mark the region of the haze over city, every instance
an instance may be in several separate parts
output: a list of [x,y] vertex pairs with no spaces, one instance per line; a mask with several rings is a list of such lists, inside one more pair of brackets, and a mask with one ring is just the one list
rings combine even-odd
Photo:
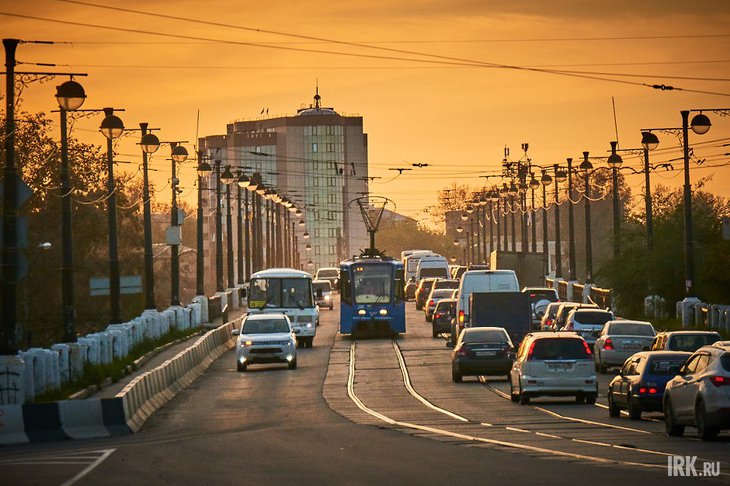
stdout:
[[[536,165],[552,165],[588,151],[595,157],[607,157],[610,141],[618,139],[620,148],[639,148],[642,128],[675,128],[681,124],[680,109],[729,108],[730,5],[724,2],[649,1],[587,2],[572,1],[476,2],[331,2],[129,1],[122,5],[106,1],[36,0],[21,2],[2,0],[0,6],[3,36],[26,40],[53,40],[55,44],[22,44],[18,50],[19,70],[78,72],[88,97],[84,108],[112,106],[127,110],[119,114],[128,129],[148,121],[163,140],[187,140],[192,154],[197,136],[225,134],[227,124],[236,120],[296,114],[296,109],[311,103],[317,84],[323,105],[341,113],[362,115],[368,143],[371,193],[393,198],[400,212],[423,220],[424,208],[435,203],[437,191],[454,183],[480,186],[487,182],[479,176],[499,174],[505,146],[514,160],[522,156],[521,143],[529,143],[528,155]],[[695,158],[691,166],[693,183],[706,177],[705,190],[730,197],[730,169],[727,157],[730,119],[708,111],[714,127],[705,136],[689,135]],[[651,164],[671,163],[652,174],[652,183],[678,187],[682,181],[680,139],[671,133],[657,132],[661,142]],[[57,107],[53,96],[60,77],[48,83],[28,85],[22,94],[22,110],[49,112]],[[134,132],[118,143],[119,160],[135,162],[120,169],[134,171],[141,158]],[[73,136],[102,145],[98,117],[75,121]],[[168,182],[168,155],[161,150],[153,159],[153,181],[161,188]],[[194,162],[189,160],[182,170],[183,196],[194,204]],[[643,176],[626,174],[634,197],[642,196]],[[625,165],[640,168],[640,154],[624,154]],[[672,86],[673,90],[654,89],[652,85]],[[32,63],[56,63],[49,69]],[[412,168],[401,175],[392,168]]]

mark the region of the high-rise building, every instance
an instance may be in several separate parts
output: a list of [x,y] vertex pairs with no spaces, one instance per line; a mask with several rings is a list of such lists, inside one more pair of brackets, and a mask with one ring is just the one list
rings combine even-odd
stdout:
[[[296,115],[268,117],[267,110],[262,110],[262,116],[255,119],[236,121],[227,125],[226,134],[200,138],[200,146],[212,160],[217,157],[234,172],[239,170],[249,177],[255,174],[264,184],[294,202],[305,214],[291,223],[295,231],[302,269],[309,271],[322,267],[338,266],[340,261],[350,257],[368,246],[368,236],[358,206],[349,202],[368,193],[367,135],[363,130],[363,118],[359,116],[347,116],[321,105],[321,98],[317,90],[313,103],[297,111]],[[305,231],[311,236],[307,241],[303,238]],[[304,226],[298,225],[300,218],[306,222]],[[209,234],[216,234],[212,228]]]

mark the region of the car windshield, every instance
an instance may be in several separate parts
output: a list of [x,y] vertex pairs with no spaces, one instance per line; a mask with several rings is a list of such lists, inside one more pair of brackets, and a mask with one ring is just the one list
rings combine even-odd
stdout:
[[252,308],[310,308],[314,306],[312,301],[311,280],[303,278],[270,277],[268,278],[255,278],[251,280],[249,302],[249,307]]
[[317,278],[336,278],[340,275],[339,274],[338,270],[334,269],[330,269],[328,270],[324,269],[320,269],[317,273]]
[[353,267],[353,275],[355,287],[355,292],[354,294],[356,303],[387,303],[391,301],[392,266],[385,264],[371,264],[369,265],[358,265]]
[[527,289],[525,293],[529,293],[531,302],[537,302],[541,300],[547,300],[551,302],[554,302],[558,300],[555,290],[543,290]]
[[653,327],[649,324],[629,323],[610,323],[609,334],[614,335],[641,336],[654,336],[655,334]]
[[463,336],[463,342],[468,343],[502,342],[509,342],[509,338],[505,331],[493,329],[485,329],[481,330],[467,330]]
[[247,319],[243,325],[242,334],[257,334],[280,333],[286,333],[290,332],[286,319],[280,318],[273,318],[269,319]]
[[670,350],[679,351],[684,351],[693,352],[705,345],[712,344],[720,339],[718,335],[714,334],[680,334],[671,336],[668,346]]
[[453,294],[453,290],[451,289],[437,289],[432,292],[432,298],[448,298],[452,296]]
[[730,353],[726,353],[721,356],[720,360],[721,364],[725,371],[730,371]]
[[650,375],[663,376],[673,376],[677,375],[682,365],[686,362],[686,358],[669,358],[662,357],[651,359],[647,364],[646,372]]
[[579,339],[565,338],[551,338],[547,339],[540,339],[534,342],[534,347],[532,350],[532,358],[540,360],[569,359],[585,359],[589,358],[586,347],[583,341]]
[[601,311],[576,311],[573,320],[575,324],[597,326],[602,326],[608,321],[614,317],[609,312]]
[[455,280],[439,280],[433,285],[438,289],[457,289],[459,286],[459,281]]

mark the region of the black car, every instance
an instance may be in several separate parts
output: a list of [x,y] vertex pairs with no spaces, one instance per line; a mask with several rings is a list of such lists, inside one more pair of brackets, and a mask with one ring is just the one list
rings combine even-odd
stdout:
[[438,337],[438,334],[444,332],[450,332],[451,328],[451,321],[455,315],[456,303],[456,299],[442,299],[437,303],[432,319],[432,335],[434,338]]
[[463,376],[500,375],[508,377],[513,365],[513,352],[514,348],[508,334],[504,328],[494,327],[465,328],[460,335],[452,354],[452,380],[457,383],[461,382]]

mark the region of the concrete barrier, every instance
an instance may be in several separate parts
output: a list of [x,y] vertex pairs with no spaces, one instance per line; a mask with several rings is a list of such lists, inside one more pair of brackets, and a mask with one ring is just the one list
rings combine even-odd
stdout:
[[70,382],[70,377],[69,350],[69,345],[65,343],[51,345],[51,349],[59,353],[59,378],[61,385],[66,384]]

